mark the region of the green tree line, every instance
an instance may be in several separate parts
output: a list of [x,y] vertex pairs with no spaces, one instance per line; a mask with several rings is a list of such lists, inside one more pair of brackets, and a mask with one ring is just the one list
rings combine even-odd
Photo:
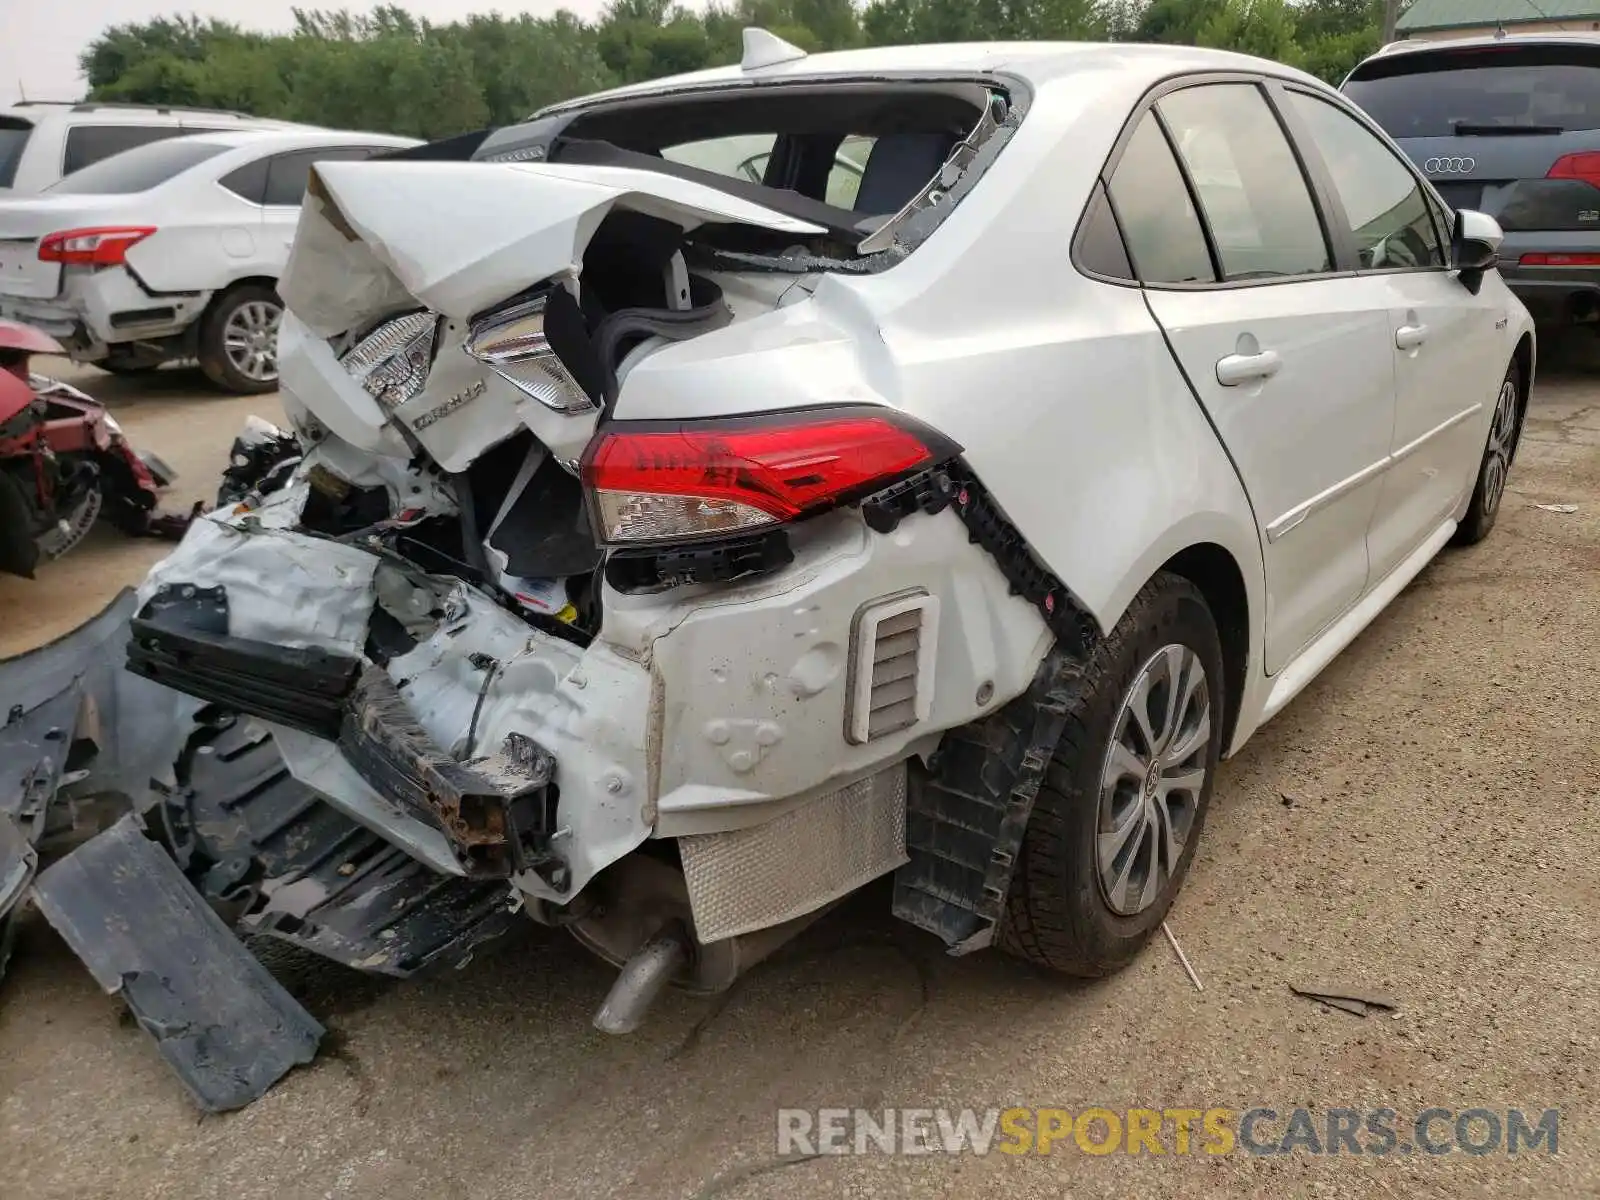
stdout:
[[756,24],[810,51],[909,43],[1027,39],[1152,41],[1228,48],[1283,61],[1335,82],[1378,44],[1382,0],[926,0],[721,0],[695,9],[665,0],[614,0],[597,20],[587,22],[564,10],[551,17],[478,15],[439,25],[387,4],[363,16],[344,11],[297,10],[294,30],[276,35],[249,31],[227,22],[182,15],[111,27],[90,44],[80,59],[94,100],[213,106],[303,122],[432,138],[522,119],[541,106],[610,86],[739,61],[742,28]]

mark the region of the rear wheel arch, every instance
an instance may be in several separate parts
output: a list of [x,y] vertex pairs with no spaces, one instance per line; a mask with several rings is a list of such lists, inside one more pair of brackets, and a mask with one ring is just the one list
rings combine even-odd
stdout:
[[1223,656],[1225,704],[1222,743],[1225,749],[1232,743],[1247,684],[1251,645],[1251,614],[1248,590],[1239,564],[1229,551],[1216,543],[1198,543],[1167,559],[1160,570],[1188,579],[1202,594],[1215,622]]
[[246,275],[232,280],[215,288],[194,323],[197,328],[221,306],[230,295],[245,287],[259,287],[269,289],[276,293],[278,282],[276,277],[268,275]]
[[227,294],[247,286],[259,286],[277,291],[278,279],[273,275],[247,275],[229,281],[228,283],[216,289],[207,305],[207,311],[212,311]]
[[1521,413],[1525,416],[1534,383],[1535,355],[1534,334],[1530,331],[1525,331],[1521,336],[1513,352],[1513,359],[1518,365],[1520,369],[1522,392],[1519,403]]

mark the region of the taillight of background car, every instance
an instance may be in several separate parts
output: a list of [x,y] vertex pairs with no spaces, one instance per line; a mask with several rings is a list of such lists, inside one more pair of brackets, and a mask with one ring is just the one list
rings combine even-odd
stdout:
[[1600,187],[1600,152],[1576,152],[1561,156],[1549,169],[1546,179],[1569,179],[1588,183],[1593,186]]
[[39,261],[84,266],[111,266],[124,264],[127,250],[156,232],[156,227],[97,227],[62,231],[47,235],[39,242],[38,257]]

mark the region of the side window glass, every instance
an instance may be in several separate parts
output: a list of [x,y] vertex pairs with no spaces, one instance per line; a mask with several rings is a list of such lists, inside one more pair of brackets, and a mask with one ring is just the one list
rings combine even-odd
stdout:
[[1289,100],[1327,166],[1352,231],[1362,269],[1442,268],[1446,261],[1425,191],[1408,168],[1360,122],[1327,101],[1296,91],[1289,91]]
[[741,134],[686,143],[661,148],[661,156],[666,160],[737,179],[758,183],[762,180],[776,140],[776,134]]
[[1193,181],[1218,250],[1225,279],[1246,280],[1330,271],[1333,262],[1306,181],[1276,118],[1260,90],[1252,84],[1213,84],[1184,89],[1162,99],[1157,105]]
[[1134,276],[1125,246],[1103,187],[1097,183],[1086,210],[1077,235],[1077,261],[1084,270],[1106,278],[1131,281]]
[[1140,280],[1146,283],[1178,283],[1215,282],[1215,275],[1202,228],[1169,145],[1154,117],[1147,114],[1135,129],[1111,178],[1109,192],[1126,240],[1126,247]]
[[62,174],[67,175],[110,156],[152,142],[180,135],[186,131],[175,125],[165,126],[113,125],[78,125],[70,128],[66,134]]
[[851,135],[844,138],[835,154],[834,163],[828,178],[825,202],[846,210],[854,208],[866,163],[876,142],[875,136]]
[[275,156],[268,160],[268,173],[263,202],[268,205],[287,206],[299,206],[306,190],[314,151],[296,151]]
[[285,153],[269,160],[264,204],[299,207],[302,201],[308,184],[311,167],[318,162],[362,160],[370,157],[375,149],[371,147],[329,147]]
[[263,158],[237,168],[223,177],[219,181],[222,186],[246,200],[258,205],[264,204],[267,186],[269,159]]

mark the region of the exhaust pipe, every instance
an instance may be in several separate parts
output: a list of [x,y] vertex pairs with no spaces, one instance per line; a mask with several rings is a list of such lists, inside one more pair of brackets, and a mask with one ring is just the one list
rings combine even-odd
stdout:
[[690,949],[681,931],[675,928],[657,935],[627,960],[593,1020],[594,1027],[602,1032],[613,1034],[631,1033],[639,1027],[650,1008],[672,979],[681,972],[690,960]]

